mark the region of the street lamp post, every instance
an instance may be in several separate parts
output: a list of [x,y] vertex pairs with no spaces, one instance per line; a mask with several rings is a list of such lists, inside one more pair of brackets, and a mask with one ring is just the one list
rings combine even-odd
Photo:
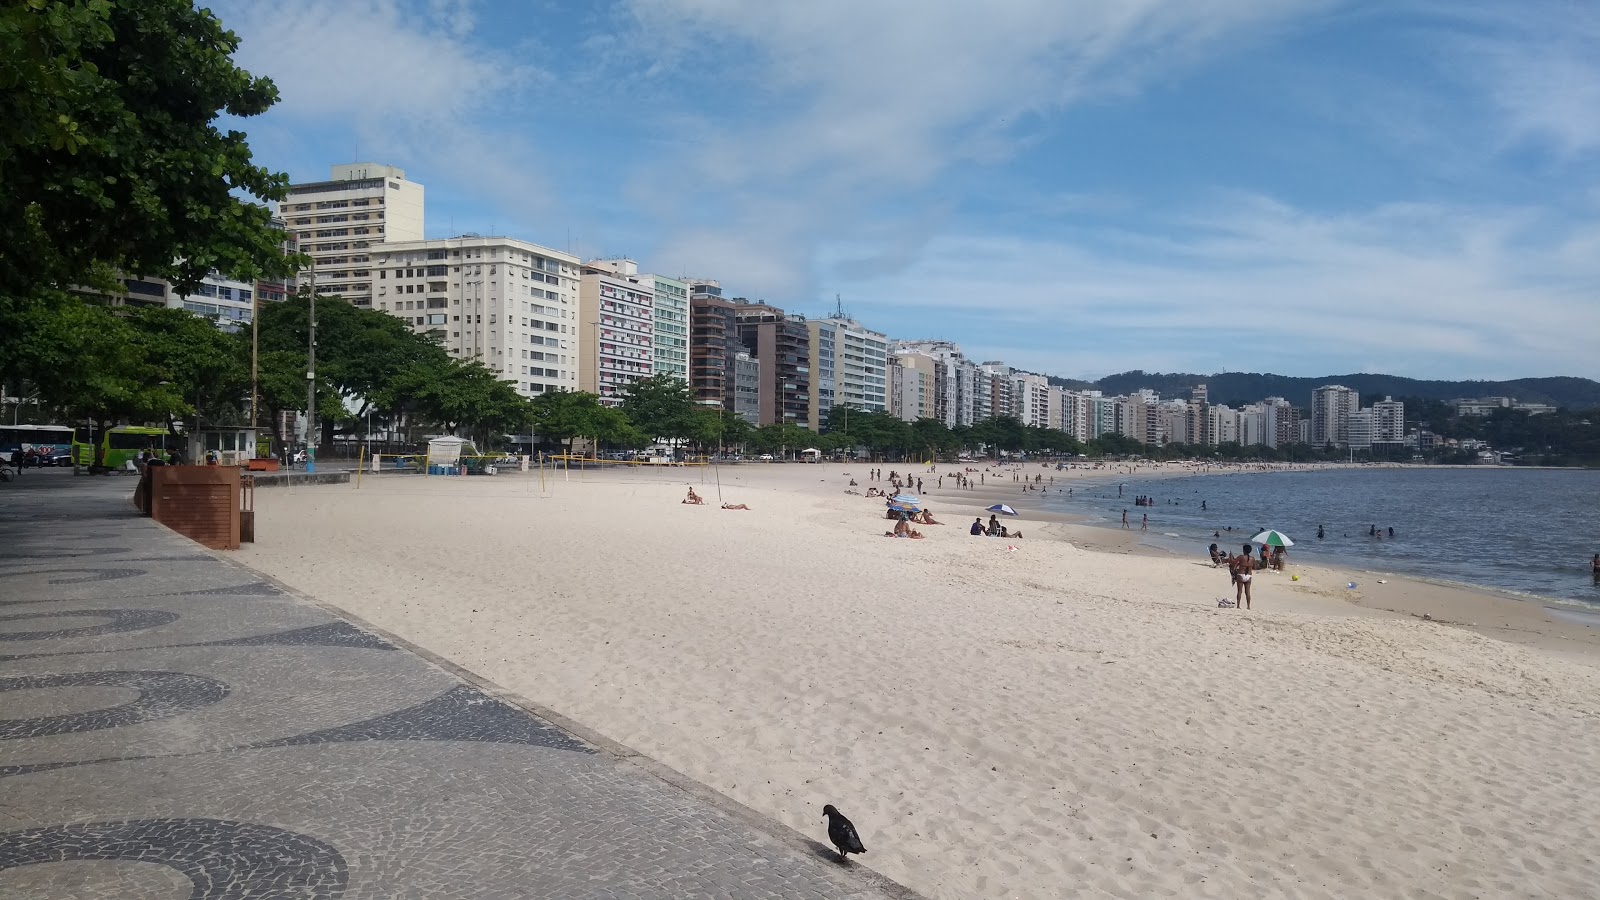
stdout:
[[306,470],[307,474],[315,472],[316,424],[316,291],[315,260],[313,259],[309,268],[308,353],[307,381],[308,391],[306,445]]

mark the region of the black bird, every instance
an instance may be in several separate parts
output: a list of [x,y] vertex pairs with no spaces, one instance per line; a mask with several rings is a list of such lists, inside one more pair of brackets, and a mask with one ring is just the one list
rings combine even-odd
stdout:
[[847,861],[849,853],[864,854],[866,851],[852,823],[832,805],[824,805],[823,814],[828,818],[828,837],[835,846],[843,861]]

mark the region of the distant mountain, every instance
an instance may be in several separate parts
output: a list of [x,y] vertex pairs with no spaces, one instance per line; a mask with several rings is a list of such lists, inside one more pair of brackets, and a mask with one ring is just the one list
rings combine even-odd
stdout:
[[1361,393],[1363,405],[1370,405],[1372,398],[1385,396],[1408,397],[1446,401],[1461,398],[1508,396],[1527,402],[1546,403],[1576,409],[1600,409],[1600,381],[1574,377],[1527,378],[1508,381],[1449,381],[1423,380],[1380,374],[1359,373],[1311,378],[1233,372],[1208,375],[1173,373],[1152,373],[1136,370],[1105,377],[1093,383],[1053,377],[1049,381],[1075,390],[1098,389],[1109,395],[1127,394],[1145,388],[1156,390],[1162,397],[1187,398],[1192,387],[1204,382],[1211,402],[1237,407],[1271,396],[1282,396],[1301,408],[1309,407],[1312,390],[1325,384],[1341,384]]

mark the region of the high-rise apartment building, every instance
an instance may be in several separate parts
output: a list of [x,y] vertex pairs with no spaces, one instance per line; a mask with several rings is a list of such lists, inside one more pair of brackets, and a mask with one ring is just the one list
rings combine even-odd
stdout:
[[372,163],[332,165],[329,181],[291,185],[278,211],[300,251],[312,257],[318,293],[337,294],[357,306],[373,306],[372,248],[388,242],[418,242],[424,239],[424,186],[405,180],[404,171],[396,167]]
[[891,369],[891,412],[903,421],[912,422],[925,418],[937,418],[937,407],[936,400],[939,364],[933,357],[917,352],[894,353]]
[[786,315],[782,309],[764,304],[735,300],[734,313],[739,340],[751,357],[760,363],[760,425],[787,424],[806,426],[810,424],[809,405],[811,372],[810,363],[809,332],[805,318],[797,315]]
[[1287,400],[1280,397],[1269,397],[1261,402],[1267,417],[1267,423],[1265,429],[1265,445],[1271,447],[1285,447],[1299,442],[1300,412]]
[[[1052,389],[1046,376],[1025,372],[1013,371],[1008,380],[1010,387],[1010,402],[1007,414],[1019,419],[1024,425],[1043,428],[1052,427],[1051,403]],[[1054,418],[1058,428],[1061,418],[1058,410]]]
[[744,347],[738,338],[733,301],[723,297],[720,282],[708,279],[687,279],[690,310],[689,325],[689,381],[697,403],[708,406],[720,406],[739,412],[732,403],[734,389],[731,359]]
[[654,318],[654,374],[671,376],[685,382],[689,382],[689,333],[690,307],[687,283],[660,275],[646,276],[653,284],[655,297]]
[[1405,418],[1403,401],[1395,401],[1392,397],[1386,396],[1383,401],[1375,402],[1371,408],[1371,445],[1398,445],[1403,443],[1405,438]]
[[577,389],[582,351],[579,309],[579,261],[575,256],[517,239],[471,235],[444,239],[376,244],[367,250],[374,308],[404,320],[417,332],[433,336],[454,358],[480,361],[527,397],[549,391]]
[[615,407],[623,402],[622,391],[629,383],[654,374],[655,360],[654,311],[655,293],[653,284],[645,284],[632,260],[599,260],[582,265],[579,289],[581,321],[585,343],[579,377],[580,389],[599,395],[602,404]]
[[1352,411],[1346,419],[1346,438],[1342,443],[1350,449],[1355,450],[1369,450],[1372,444],[1373,428],[1373,419],[1371,408]]
[[893,346],[895,354],[918,353],[929,357],[936,362],[935,398],[934,417],[949,427],[968,426],[974,424],[976,410],[990,408],[993,399],[988,394],[980,405],[975,398],[978,366],[965,357],[958,345],[947,341],[896,341]]
[[1349,444],[1349,416],[1360,408],[1358,392],[1341,385],[1325,385],[1314,390],[1312,394],[1310,440],[1312,444],[1319,446],[1331,445],[1342,446]]
[[760,425],[761,363],[744,351],[740,350],[733,353],[729,360],[728,392],[725,408],[752,426]]
[[666,375],[689,383],[689,326],[690,306],[687,283],[661,275],[639,273],[636,262],[628,259],[590,260],[588,267],[606,270],[626,278],[641,289],[650,291],[654,298],[652,309],[652,375]]
[[853,319],[840,315],[826,318],[807,320],[810,368],[809,391],[809,425],[815,431],[825,426],[835,405],[845,405],[870,412],[885,412],[889,405],[888,340],[884,334],[866,328]]

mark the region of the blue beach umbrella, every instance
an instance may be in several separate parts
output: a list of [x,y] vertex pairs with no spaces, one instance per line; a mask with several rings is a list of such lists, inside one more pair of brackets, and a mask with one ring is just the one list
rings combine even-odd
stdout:
[[1019,514],[1011,506],[1004,504],[996,504],[986,508],[986,511],[1019,518]]

